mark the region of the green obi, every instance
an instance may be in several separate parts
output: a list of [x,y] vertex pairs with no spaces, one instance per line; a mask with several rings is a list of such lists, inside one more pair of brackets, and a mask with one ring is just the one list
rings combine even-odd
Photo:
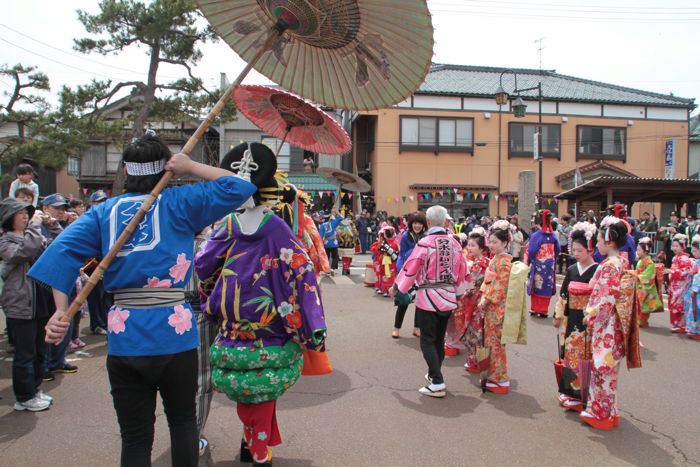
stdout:
[[298,381],[301,375],[303,364],[303,353],[301,347],[290,339],[284,346],[252,347],[225,347],[216,342],[210,349],[210,359],[212,367],[211,381],[214,389],[225,394],[231,400],[242,403],[253,404],[276,400]]

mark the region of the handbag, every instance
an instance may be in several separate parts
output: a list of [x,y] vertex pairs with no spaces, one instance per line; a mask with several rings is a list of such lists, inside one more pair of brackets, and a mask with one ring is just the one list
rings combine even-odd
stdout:
[[397,306],[407,306],[411,304],[412,302],[412,298],[410,294],[411,293],[405,293],[397,292],[397,293],[394,299],[394,305]]

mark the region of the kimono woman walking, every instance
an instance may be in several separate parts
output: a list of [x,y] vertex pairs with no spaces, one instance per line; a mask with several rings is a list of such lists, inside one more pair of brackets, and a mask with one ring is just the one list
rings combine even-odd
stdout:
[[652,241],[649,237],[640,239],[637,249],[637,255],[638,259],[635,271],[639,281],[637,287],[637,295],[641,308],[640,327],[644,328],[648,327],[648,322],[650,313],[663,312],[664,308],[663,302],[660,297],[658,286],[656,266],[650,256]]
[[505,301],[507,293],[512,261],[512,256],[506,253],[508,245],[512,238],[509,222],[503,220],[495,222],[489,231],[488,240],[492,258],[486,271],[481,289],[481,298],[479,304],[479,308],[484,317],[484,338],[485,344],[490,350],[490,358],[486,390],[499,394],[508,394],[510,385],[507,370],[506,348],[501,342],[501,338],[506,307]]
[[175,176],[189,175],[215,181],[166,189],[160,194],[128,243],[123,246],[103,278],[106,289],[114,293],[115,304],[108,313],[108,354],[106,364],[122,439],[121,466],[150,466],[157,394],[161,395],[171,435],[171,461],[173,466],[196,466],[198,462],[198,435],[196,423],[195,397],[197,392],[197,347],[199,343],[196,319],[185,299],[184,289],[190,278],[195,234],[240,205],[255,192],[255,186],[227,171],[194,162],[182,153],[171,157],[169,148],[159,137],[149,134],[130,143],[122,154],[126,169],[126,193],[91,209],[68,227],[51,245],[28,273],[32,278],[53,288],[56,309],[47,326],[46,341],[52,345],[61,342],[70,324],[60,321],[69,306],[69,298],[81,268],[89,258],[104,257],[166,170],[172,170]]
[[674,254],[671,268],[666,270],[669,277],[668,304],[671,328],[671,333],[685,333],[684,301],[684,297],[689,287],[693,277],[694,271],[694,263],[686,251],[688,240],[686,236],[682,234],[677,234],[673,237],[671,249]]
[[633,274],[624,274],[628,268],[627,259],[619,255],[619,251],[626,243],[627,228],[621,220],[609,215],[602,221],[598,237],[598,251],[608,257],[600,264],[591,282],[592,293],[584,312],[584,322],[588,327],[592,356],[593,366],[586,409],[579,414],[581,420],[596,429],[610,430],[619,424],[617,389],[620,361],[626,356],[628,369],[642,366],[639,351],[637,311],[635,307],[636,280]]
[[695,266],[694,273],[691,284],[686,294],[685,303],[686,331],[689,339],[700,340],[700,331],[698,302],[700,291],[700,235],[693,236],[691,252],[694,258]]
[[586,338],[586,327],[583,323],[584,315],[583,309],[586,305],[591,294],[591,287],[589,283],[593,277],[598,265],[592,258],[597,229],[594,224],[584,223],[577,223],[570,234],[569,249],[576,262],[567,269],[561,288],[560,299],[555,310],[554,326],[559,328],[563,338],[563,358],[565,365],[570,371],[563,371],[559,384],[559,401],[561,405],[569,410],[578,411],[582,410],[579,362],[584,358]]
[[532,234],[528,247],[528,264],[531,265],[528,292],[531,298],[531,314],[543,317],[547,317],[551,297],[556,293],[555,270],[557,259],[560,253],[560,246],[552,227],[552,211],[544,210],[537,215],[537,222],[541,229]]

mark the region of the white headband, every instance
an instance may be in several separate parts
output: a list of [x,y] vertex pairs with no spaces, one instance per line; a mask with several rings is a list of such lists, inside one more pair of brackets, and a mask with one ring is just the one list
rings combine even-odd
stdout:
[[165,163],[166,163],[165,159],[160,159],[160,160],[148,162],[141,163],[133,162],[125,162],[126,167],[128,175],[135,176],[141,176],[154,175],[159,174],[164,171]]

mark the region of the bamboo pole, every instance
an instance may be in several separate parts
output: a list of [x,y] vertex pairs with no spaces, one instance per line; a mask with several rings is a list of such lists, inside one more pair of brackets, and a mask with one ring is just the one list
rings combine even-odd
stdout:
[[[60,320],[64,322],[70,322],[82,305],[86,302],[87,298],[111,264],[123,246],[130,238],[164,188],[168,185],[173,176],[172,172],[167,171],[148,196],[107,254],[100,262],[84,287],[71,304],[69,308]],[[270,49],[275,39],[285,31],[286,27],[277,25],[268,32],[268,36],[264,44],[241,72],[236,79],[224,93],[181,150],[182,153],[189,155],[230,99],[233,92],[242,82],[265,52]]]

